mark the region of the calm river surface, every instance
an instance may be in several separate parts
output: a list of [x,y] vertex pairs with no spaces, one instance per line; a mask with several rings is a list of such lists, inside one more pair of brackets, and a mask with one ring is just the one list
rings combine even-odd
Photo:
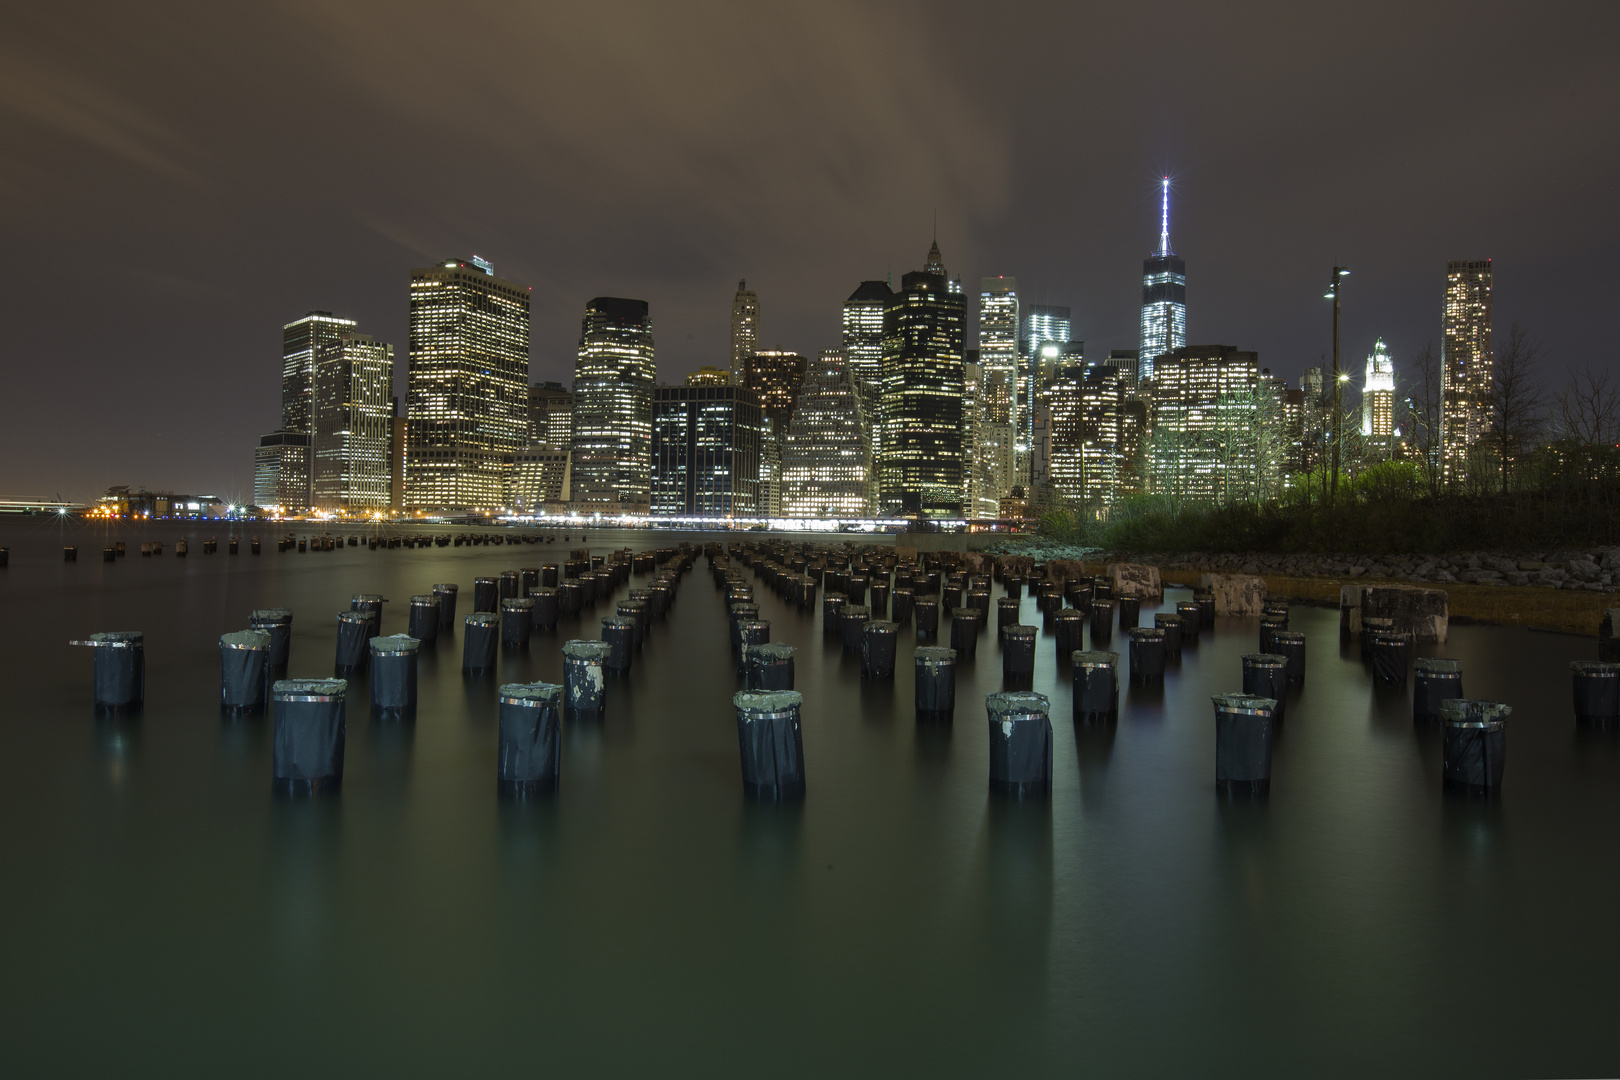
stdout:
[[[1434,654],[1461,658],[1468,695],[1512,702],[1504,793],[1489,803],[1442,792],[1438,733],[1411,725],[1409,693],[1377,693],[1328,609],[1295,607],[1290,626],[1309,635],[1308,683],[1288,708],[1267,802],[1232,804],[1215,797],[1212,694],[1240,687],[1240,654],[1256,650],[1257,620],[1223,619],[1152,694],[1124,689],[1117,727],[1075,729],[1052,638],[1041,635],[1034,688],[1051,696],[1056,753],[1051,800],[1012,805],[988,793],[985,696],[1001,684],[994,630],[960,672],[954,728],[919,727],[912,718],[912,630],[903,628],[896,682],[862,686],[856,661],[756,580],[756,598],[777,639],[797,645],[809,793],[802,807],[750,806],[741,792],[724,603],[700,558],[625,681],[611,684],[605,724],[565,727],[561,793],[546,805],[503,805],[494,783],[497,681],[561,680],[561,640],[597,636],[605,605],[501,661],[499,679],[463,681],[460,634],[424,652],[415,725],[372,724],[363,676],[351,683],[345,780],[338,799],[300,804],[271,796],[269,722],[220,718],[217,639],[261,606],[293,608],[292,676],[330,675],[338,613],[355,591],[385,594],[384,633],[404,632],[408,596],[456,581],[467,613],[474,577],[561,560],[578,544],[276,554],[268,527],[263,556],[225,554],[226,527],[195,527],[189,558],[173,556],[174,527],[122,530],[132,554],[102,565],[102,531],[0,523],[12,562],[0,575],[0,762],[0,1065],[9,1076],[86,1073],[520,1075],[1617,1075],[1620,930],[1620,737],[1574,729],[1567,661],[1595,658],[1594,639],[1460,625]],[[146,632],[148,705],[140,719],[113,724],[92,716],[89,652],[66,641],[112,628]],[[592,550],[669,545],[670,534],[590,534]],[[165,539],[164,556],[140,558],[141,538]],[[61,562],[62,537],[81,546],[79,563]]]

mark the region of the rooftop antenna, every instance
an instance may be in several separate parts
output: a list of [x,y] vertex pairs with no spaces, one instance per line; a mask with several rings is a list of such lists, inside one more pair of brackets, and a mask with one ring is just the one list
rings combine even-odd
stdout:
[[1166,175],[1161,182],[1162,201],[1161,206],[1161,240],[1158,255],[1170,255],[1168,217],[1168,201],[1170,178]]

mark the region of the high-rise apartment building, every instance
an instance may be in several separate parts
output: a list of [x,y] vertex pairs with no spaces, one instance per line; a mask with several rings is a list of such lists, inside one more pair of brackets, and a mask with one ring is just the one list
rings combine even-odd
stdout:
[[1156,358],[1183,348],[1186,342],[1185,264],[1169,245],[1169,178],[1163,178],[1161,190],[1161,235],[1158,249],[1144,261],[1139,356],[1139,379],[1154,378]]
[[574,503],[582,510],[646,511],[651,498],[652,394],[656,374],[653,337],[647,302],[613,297],[596,297],[586,305],[575,370],[572,478]]
[[340,513],[386,513],[392,509],[393,468],[394,346],[374,340],[371,336],[351,332],[343,334],[336,343],[321,346],[314,371],[313,506],[319,510]]
[[528,444],[529,337],[530,289],[496,276],[490,263],[476,257],[467,260],[453,259],[411,271],[407,391],[406,506],[411,510],[490,509],[501,507],[508,496],[512,457]]
[[875,510],[872,481],[873,466],[870,435],[871,423],[863,396],[843,350],[822,350],[806,370],[797,404],[783,444],[781,514],[801,518],[869,518]]
[[1226,502],[1252,494],[1265,463],[1258,460],[1256,440],[1262,420],[1258,353],[1224,345],[1185,347],[1163,356],[1154,371],[1153,426],[1149,455],[1152,485],[1156,491],[1198,502]]
[[660,386],[653,389],[651,512],[654,516],[729,518],[751,516],[757,512],[760,470],[761,412],[756,396],[748,389],[735,386],[689,385],[677,387]]
[[[884,514],[956,517],[962,513],[964,456],[961,433],[964,368],[965,298],[953,289],[943,273],[926,270],[904,275],[901,290],[891,298],[884,316],[884,346],[879,407],[880,503]],[[940,265],[937,243],[930,251],[930,265]]]
[[529,386],[528,409],[528,440],[531,445],[541,445],[567,450],[572,444],[572,426],[573,394],[557,382],[545,382]]
[[1459,483],[1467,479],[1469,451],[1489,431],[1494,373],[1494,356],[1492,345],[1492,261],[1488,259],[1448,261],[1443,319],[1442,352],[1442,436],[1443,474],[1448,483]]
[[730,367],[733,383],[740,383],[747,358],[757,350],[759,341],[759,302],[756,292],[747,289],[745,279],[740,281],[733,301],[731,314]]
[[[313,506],[313,461],[308,457],[313,438],[315,409],[315,365],[321,350],[335,345],[343,334],[353,331],[357,324],[354,320],[337,317],[328,311],[311,311],[301,318],[283,326],[282,353],[282,432],[304,436],[303,440],[283,439],[277,441],[278,456],[283,463],[275,504],[285,513],[303,513]],[[300,445],[304,447],[305,461],[294,461]]]
[[1367,454],[1372,460],[1387,460],[1393,454],[1395,429],[1394,420],[1395,377],[1393,363],[1383,339],[1379,338],[1375,343],[1373,352],[1367,359],[1362,397],[1362,434]]

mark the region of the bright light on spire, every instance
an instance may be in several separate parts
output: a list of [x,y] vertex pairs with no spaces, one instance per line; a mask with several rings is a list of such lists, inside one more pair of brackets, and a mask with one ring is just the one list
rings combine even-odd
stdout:
[[1170,178],[1167,176],[1162,178],[1161,239],[1159,250],[1157,254],[1166,255],[1170,253],[1168,219],[1168,199]]

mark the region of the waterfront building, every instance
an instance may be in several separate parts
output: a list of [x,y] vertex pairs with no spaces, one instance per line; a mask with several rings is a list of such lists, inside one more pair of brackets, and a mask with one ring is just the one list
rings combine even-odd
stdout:
[[530,293],[527,287],[496,276],[491,264],[477,258],[450,260],[410,271],[409,355],[407,380],[406,505],[410,510],[487,510],[502,507],[508,495],[512,456],[528,444],[529,338]]
[[573,394],[558,382],[550,381],[529,386],[528,403],[528,440],[530,445],[542,445],[565,449],[570,447],[572,439]]
[[821,350],[806,370],[795,409],[783,443],[781,471],[781,515],[800,518],[865,518],[876,512],[872,481],[871,417],[846,353],[840,349]]
[[1442,446],[1443,476],[1449,484],[1467,480],[1469,452],[1489,431],[1494,374],[1494,356],[1492,346],[1492,297],[1493,273],[1491,260],[1449,260],[1444,303],[1442,345]]
[[739,383],[743,375],[746,360],[757,350],[759,341],[759,302],[756,293],[747,288],[745,279],[740,281],[733,300],[731,315],[730,354],[730,369],[733,383]]
[[534,444],[514,455],[509,504],[517,511],[530,514],[549,509],[563,510],[571,498],[571,451],[567,448],[544,444]]
[[308,433],[287,431],[283,429],[262,436],[255,451],[254,491],[256,505],[286,514],[301,513],[309,509],[311,446],[311,437]]
[[756,395],[746,388],[734,386],[690,385],[677,387],[661,386],[653,388],[651,512],[654,516],[729,518],[753,516],[759,509],[761,441],[761,410]]
[[314,509],[336,513],[386,512],[392,509],[393,481],[394,347],[363,334],[349,332],[319,350],[315,371],[314,428],[312,440]]
[[650,505],[652,441],[652,391],[656,375],[653,335],[646,301],[613,297],[597,297],[588,302],[584,315],[575,370],[572,476],[572,500],[581,511],[645,512]]
[[1393,363],[1383,339],[1379,338],[1375,343],[1373,352],[1367,359],[1362,397],[1362,434],[1367,455],[1370,460],[1387,460],[1393,456],[1395,434],[1394,415],[1395,379]]
[[1139,379],[1154,377],[1157,358],[1184,348],[1186,340],[1185,264],[1169,245],[1169,179],[1164,177],[1161,188],[1161,235],[1158,249],[1144,261],[1139,356]]
[[[984,500],[991,511],[983,516],[993,517],[1000,498],[1009,491],[1014,481],[1016,432],[1023,420],[1019,385],[1020,357],[1019,353],[1020,317],[1017,278],[1000,276],[981,278],[978,342],[977,435],[966,443],[975,458],[968,470],[977,499]],[[978,514],[976,506],[968,512]]]
[[[925,270],[904,275],[901,290],[893,295],[884,314],[884,345],[879,406],[879,488],[882,512],[892,515],[961,516],[963,495],[962,394],[964,375],[965,300],[961,293],[952,291],[944,274]],[[939,266],[937,242],[929,252],[930,265]]]
[[1160,357],[1153,374],[1153,428],[1148,451],[1151,484],[1154,490],[1193,502],[1224,503],[1249,499],[1260,480],[1262,466],[1256,441],[1262,428],[1260,373],[1257,353],[1222,345],[1185,347]]
[[711,366],[701,366],[698,370],[686,376],[685,382],[686,386],[716,386],[733,385],[733,380],[729,371]]
[[[306,435],[306,456],[313,437],[315,409],[315,364],[321,350],[336,344],[340,336],[356,329],[355,320],[334,316],[330,311],[310,311],[303,317],[284,325],[282,349],[282,432]],[[303,513],[313,506],[313,461],[307,459],[301,463],[288,462],[279,484],[277,501],[284,513]],[[297,442],[284,442],[280,444],[282,459],[295,455]],[[301,490],[295,486],[300,479],[304,486]]]

